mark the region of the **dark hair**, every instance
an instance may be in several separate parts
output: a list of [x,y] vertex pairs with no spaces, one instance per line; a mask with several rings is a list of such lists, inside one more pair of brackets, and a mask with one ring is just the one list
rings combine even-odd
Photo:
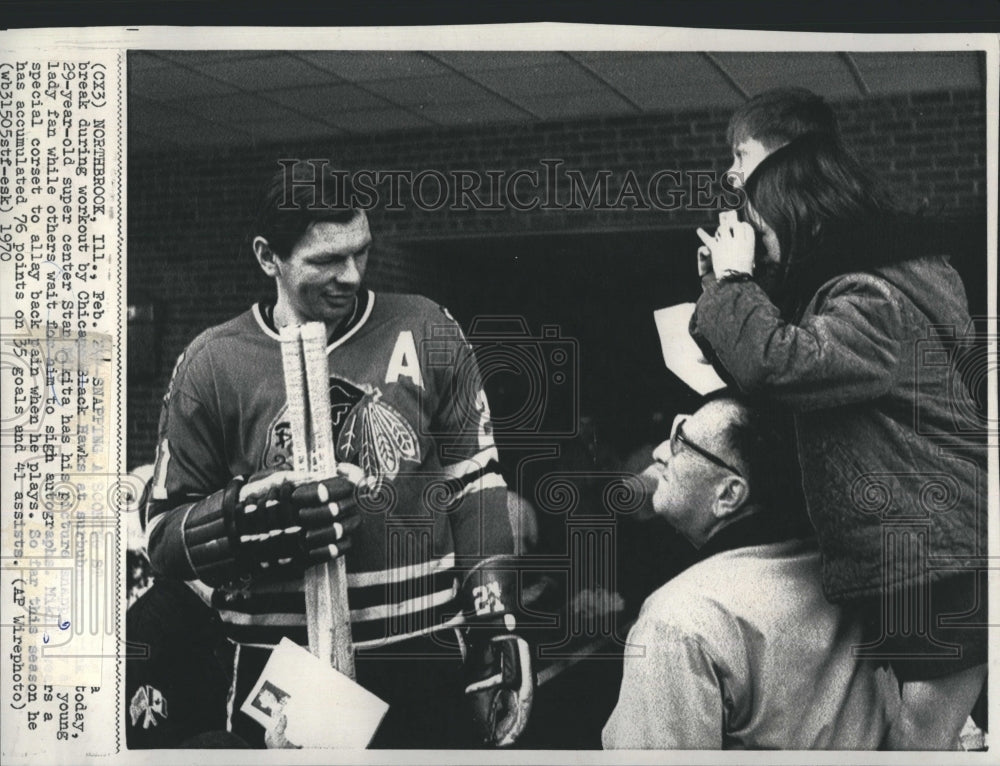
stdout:
[[930,241],[921,237],[922,221],[901,211],[883,187],[830,134],[810,133],[794,139],[766,157],[748,177],[744,189],[750,206],[776,234],[781,256],[775,299],[786,318],[802,308],[823,282],[841,274],[869,269],[922,254],[927,251]]
[[286,258],[309,227],[317,222],[347,224],[360,214],[360,210],[352,206],[354,192],[349,173],[332,171],[326,160],[278,160],[278,169],[268,181],[262,192],[261,200],[249,239],[259,236],[267,240],[273,252],[280,258]]
[[769,151],[803,134],[819,132],[835,137],[839,135],[836,120],[832,110],[823,98],[804,88],[789,87],[774,89],[758,94],[739,107],[732,115],[727,132],[727,141],[731,145],[750,138],[756,139]]
[[725,401],[736,405],[739,414],[731,420],[722,436],[727,446],[746,468],[751,501],[759,506],[773,528],[794,536],[811,536],[812,529],[805,511],[806,506],[802,487],[792,418],[786,412],[780,412],[765,403],[738,393],[731,389],[723,389],[707,396],[702,402]]

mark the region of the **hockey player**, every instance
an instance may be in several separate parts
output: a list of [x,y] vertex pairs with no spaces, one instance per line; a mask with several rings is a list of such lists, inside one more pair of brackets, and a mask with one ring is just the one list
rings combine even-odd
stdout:
[[[260,745],[264,730],[238,711],[271,651],[283,636],[307,645],[303,573],[306,566],[345,555],[357,680],[390,704],[390,710],[372,746],[423,747],[514,742],[526,724],[532,689],[530,653],[518,630],[513,543],[488,407],[472,350],[447,310],[419,296],[376,293],[362,286],[373,238],[365,211],[345,206],[344,181],[314,163],[285,164],[268,187],[253,230],[252,248],[259,266],[275,283],[277,297],[199,335],[180,356],[164,400],[149,515],[149,553],[155,572],[174,578],[200,580],[215,588],[212,600],[236,648],[229,730]],[[283,480],[293,448],[286,408],[279,329],[311,321],[324,321],[328,331],[329,390],[338,475],[315,481]]]

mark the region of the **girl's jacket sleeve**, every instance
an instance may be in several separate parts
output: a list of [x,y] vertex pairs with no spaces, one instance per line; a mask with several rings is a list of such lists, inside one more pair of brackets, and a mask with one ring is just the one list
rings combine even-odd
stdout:
[[797,325],[783,320],[765,292],[755,282],[709,282],[699,300],[690,327],[693,338],[704,348],[707,344],[726,378],[747,394],[762,395],[800,412],[872,400],[890,391],[899,371],[902,343],[910,333],[905,326],[900,301],[890,283],[870,275],[854,274],[837,279],[821,288]]

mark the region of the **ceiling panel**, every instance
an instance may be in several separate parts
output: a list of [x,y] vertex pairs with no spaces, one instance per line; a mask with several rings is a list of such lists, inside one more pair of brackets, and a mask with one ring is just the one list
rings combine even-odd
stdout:
[[792,84],[809,89],[829,99],[837,99],[858,95],[858,87],[844,59],[836,53],[811,53],[777,52],[768,54],[719,52],[711,54],[725,69],[749,96],[773,88]]
[[184,146],[191,145],[191,136],[196,135],[198,144],[216,146],[229,145],[240,146],[249,145],[252,141],[252,133],[244,129],[240,129],[230,126],[221,126],[206,122],[196,117],[190,117],[171,122],[170,124],[157,126],[154,132],[149,134],[150,138],[154,136],[163,140],[168,146],[174,144]]
[[128,109],[128,117],[129,127],[155,134],[159,128],[168,129],[181,125],[189,126],[193,120],[198,119],[177,109],[170,105],[137,97],[132,97],[129,102]]
[[395,103],[404,105],[443,104],[468,102],[480,99],[487,100],[494,98],[489,91],[463,76],[449,73],[445,75],[403,79],[376,81],[365,84],[369,89]]
[[896,54],[874,53],[850,53],[851,57],[855,62],[865,82],[874,94],[958,88],[981,87],[980,54],[943,52],[939,53],[906,53]]
[[417,77],[449,73],[449,69],[421,53],[415,52],[381,51],[298,51],[293,54],[339,76],[348,81],[361,82],[409,77]]
[[611,91],[607,90],[599,93],[538,96],[523,99],[522,103],[543,120],[557,120],[597,114],[615,116],[636,113],[636,109],[627,101]]
[[477,72],[515,67],[540,66],[552,66],[566,63],[566,55],[560,52],[538,51],[434,51],[429,55],[447,63],[464,72]]
[[183,145],[189,143],[193,130],[197,130],[198,139],[200,144],[225,147],[232,146],[250,146],[253,142],[252,135],[242,130],[236,130],[232,128],[201,123],[195,128],[175,131],[170,138],[174,141]]
[[180,148],[185,146],[169,139],[161,132],[147,133],[130,126],[128,141],[128,153],[133,154],[142,154]]
[[328,121],[335,125],[353,133],[373,134],[404,129],[432,127],[433,123],[403,109],[383,109],[331,114]]
[[172,104],[165,104],[134,97],[129,103],[128,118],[130,143],[133,129],[142,136],[136,146],[145,146],[151,151],[157,151],[174,145],[187,146],[194,144],[202,145],[222,145],[228,143],[235,145],[245,145],[252,140],[252,132],[246,125],[218,124],[208,121],[197,115],[182,111]]
[[154,53],[143,51],[129,51],[127,60],[129,72],[138,73],[167,66],[171,66],[172,62],[163,58],[158,53]]
[[478,102],[461,104],[431,105],[420,108],[418,113],[440,125],[465,125],[499,123],[505,123],[525,121],[527,115],[525,111],[503,101],[497,99],[490,102]]
[[473,72],[475,79],[503,95],[517,100],[520,96],[528,96],[550,94],[585,93],[600,90],[600,83],[588,72],[577,64],[564,61],[550,66],[522,67]]
[[225,124],[236,124],[243,122],[281,121],[294,118],[295,114],[282,106],[250,94],[240,93],[216,97],[202,97],[189,99],[182,103],[183,109],[207,120]]
[[170,65],[152,70],[150,76],[143,78],[143,84],[139,92],[145,97],[167,101],[179,101],[193,97],[224,94],[237,92],[236,88],[231,85],[176,65]]
[[369,134],[441,126],[525,123],[593,116],[732,108],[743,102],[744,94],[787,85],[806,86],[834,101],[863,98],[867,92],[876,95],[934,90],[982,88],[981,53],[800,53],[580,51],[566,52],[431,51],[279,51],[269,50],[183,51],[129,51],[130,122],[137,133],[133,148],[169,145],[193,146],[267,141],[282,142],[347,132]]
[[[708,108],[705,102],[705,89],[689,83],[659,82],[633,97],[645,113],[663,113],[680,111],[701,110]],[[715,92],[713,101],[710,106],[716,108],[734,109],[745,100],[734,90],[720,87]]]
[[304,113],[319,117],[334,111],[354,111],[384,108],[391,106],[389,102],[363,89],[351,84],[339,84],[279,91],[272,91],[267,94],[268,98]]
[[331,79],[330,73],[319,69],[303,61],[281,54],[254,58],[215,62],[210,65],[196,66],[199,70],[223,80],[242,89],[254,91],[263,91],[314,84],[322,84],[329,83]]
[[282,51],[275,51],[244,49],[238,50],[168,50],[156,51],[155,55],[174,62],[189,66],[210,66],[224,62],[263,57],[271,55],[282,55]]
[[309,139],[332,138],[339,135],[343,135],[345,131],[331,126],[325,123],[294,115],[292,118],[278,122],[269,121],[251,124],[247,127],[257,141],[270,141],[279,142]]
[[738,104],[742,99],[738,92],[704,55],[695,53],[675,53],[659,54],[628,52],[582,52],[572,54],[599,76],[643,109],[651,112],[703,107],[709,105],[726,106]]

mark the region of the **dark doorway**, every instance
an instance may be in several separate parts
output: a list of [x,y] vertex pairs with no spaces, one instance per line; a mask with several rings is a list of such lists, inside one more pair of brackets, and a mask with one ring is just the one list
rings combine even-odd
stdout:
[[[447,277],[435,298],[446,304],[467,332],[480,319],[498,316],[519,316],[534,337],[540,337],[544,328],[556,328],[559,337],[576,340],[579,361],[578,412],[598,422],[602,436],[619,451],[649,440],[648,425],[653,412],[673,413],[693,402],[693,395],[665,369],[652,317],[653,310],[680,302],[696,300],[699,288],[695,267],[696,236],[690,229],[588,233],[558,233],[410,243],[406,247],[417,257],[430,258]],[[494,408],[503,407],[504,396],[494,397],[497,388],[516,387],[516,382],[498,375],[485,381]]]

